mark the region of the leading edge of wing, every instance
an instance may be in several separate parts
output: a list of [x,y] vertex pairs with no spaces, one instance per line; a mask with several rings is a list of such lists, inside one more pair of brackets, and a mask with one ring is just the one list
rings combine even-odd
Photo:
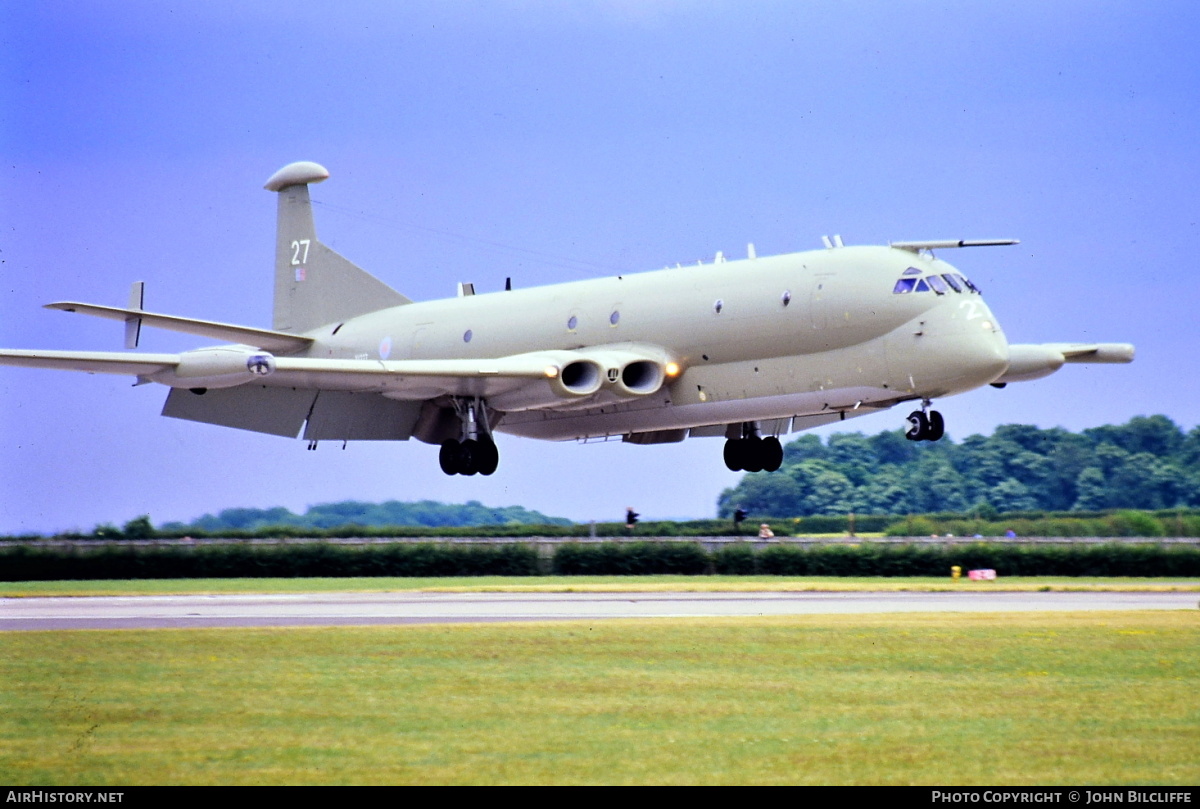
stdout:
[[254,346],[269,351],[289,353],[303,350],[312,344],[313,338],[283,332],[212,321],[196,319],[132,309],[68,301],[46,304],[44,308],[77,313],[117,320],[140,319],[143,324],[154,327],[219,340]]

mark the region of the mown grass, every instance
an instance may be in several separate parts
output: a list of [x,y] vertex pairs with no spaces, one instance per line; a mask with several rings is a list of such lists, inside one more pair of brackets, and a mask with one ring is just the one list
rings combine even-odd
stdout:
[[1114,613],[801,616],[797,617],[336,628],[27,632],[0,635],[0,781],[33,785],[234,784],[1196,784],[1200,778],[1200,613],[1147,611]]
[[517,577],[427,577],[179,579],[0,582],[0,597],[158,595],[184,594],[429,591],[456,592],[616,592],[677,591],[683,592],[760,591],[780,592],[905,591],[1055,591],[1092,590],[1200,591],[1200,579],[1171,579],[1123,577],[1005,577],[992,581],[953,580],[948,577],[890,577],[886,578],[832,577],[647,575],[643,576],[577,576]]

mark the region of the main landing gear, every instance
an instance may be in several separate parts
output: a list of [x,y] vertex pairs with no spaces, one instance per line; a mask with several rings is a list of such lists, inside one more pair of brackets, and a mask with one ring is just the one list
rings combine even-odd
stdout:
[[723,453],[726,466],[732,471],[742,471],[753,472],[764,471],[773,472],[780,468],[783,458],[783,448],[778,438],[773,436],[763,438],[758,435],[756,425],[746,423],[742,428],[742,438],[726,439]]
[[943,437],[945,430],[944,419],[938,411],[926,410],[931,402],[925,401],[921,410],[915,411],[908,416],[907,421],[910,429],[904,434],[909,441],[937,441]]
[[490,433],[486,408],[480,399],[465,401],[456,399],[454,403],[455,409],[462,422],[462,439],[443,441],[439,453],[439,464],[444,474],[470,476],[475,474],[490,475],[496,471],[499,460],[499,453]]

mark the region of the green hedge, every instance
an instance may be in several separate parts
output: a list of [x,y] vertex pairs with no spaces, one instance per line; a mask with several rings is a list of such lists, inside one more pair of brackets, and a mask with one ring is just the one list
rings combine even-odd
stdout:
[[557,547],[553,559],[553,571],[559,575],[639,575],[662,574],[699,575],[709,572],[710,556],[701,545],[693,543],[635,543],[568,544]]
[[[892,577],[903,576],[948,576],[951,567],[996,569],[1001,576],[1093,576],[1200,577],[1200,548],[1167,548],[1153,545],[1023,546],[981,543],[948,547],[866,544],[805,547],[775,545],[756,551],[749,545],[734,545],[709,553],[698,542],[632,543],[567,543],[556,548],[549,570],[559,575],[595,575],[704,574],[747,575]],[[523,544],[459,546],[440,544],[399,544],[350,546],[317,543],[279,546],[244,545],[60,548],[20,546],[0,550],[0,581],[174,578],[532,576],[541,573],[537,551]]]
[[1200,577],[1200,548],[1166,548],[1152,545],[1024,546],[980,543],[947,547],[865,545],[855,546],[821,546],[809,549],[792,546],[772,546],[756,554],[747,547],[726,548],[716,553],[713,566],[716,573],[741,575],[752,574],[795,576],[860,576],[864,577],[947,576],[954,565],[964,569],[994,568],[1001,576],[1091,576]]
[[531,576],[540,573],[535,549],[517,544],[460,547],[436,544],[349,546],[315,543],[302,545],[266,546],[232,544],[189,547],[160,547],[142,548],[110,546],[80,549],[41,548],[21,546],[0,551],[0,581],[177,578],[352,577],[396,576],[401,577],[498,575],[503,576]]
[[885,533],[890,536],[918,536],[951,534],[955,536],[1002,536],[1010,529],[1020,536],[1053,537],[1151,537],[1178,536],[1194,537],[1200,535],[1200,517],[1173,513],[1168,516],[1160,515],[1151,512],[1128,510],[1085,516],[1038,515],[1005,515],[994,520],[970,519],[955,515],[924,515],[901,519],[888,526]]

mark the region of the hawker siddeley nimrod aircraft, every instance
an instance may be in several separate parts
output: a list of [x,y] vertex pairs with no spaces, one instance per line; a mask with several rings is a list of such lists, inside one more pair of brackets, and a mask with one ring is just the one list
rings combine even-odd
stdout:
[[268,330],[144,311],[140,282],[125,308],[70,302],[49,303],[50,308],[125,321],[127,348],[136,348],[142,324],[231,343],[177,354],[0,350],[2,364],[130,375],[170,387],[163,415],[289,437],[302,433],[312,449],[320,440],[406,440],[411,437],[440,446],[440,464],[445,474],[492,474],[498,465],[494,431],[549,440],[619,439],[636,444],[670,443],[697,436],[724,437],[724,462],[733,471],[777,470],[782,461],[781,435],[913,402],[907,438],[937,441],[946,427],[932,400],[991,384],[996,387],[1046,376],[1067,363],[1127,363],[1135,352],[1130,344],[1009,344],[976,285],[932,253],[946,248],[1014,244],[1013,240],[894,242],[887,246],[847,246],[826,237],[824,250],[773,256],[731,260],[593,280],[482,294],[462,282],[456,298],[417,303],[398,293],[316,239],[308,186],[330,176],[316,163],[298,161],[273,174],[264,187],[278,195],[273,328]]

